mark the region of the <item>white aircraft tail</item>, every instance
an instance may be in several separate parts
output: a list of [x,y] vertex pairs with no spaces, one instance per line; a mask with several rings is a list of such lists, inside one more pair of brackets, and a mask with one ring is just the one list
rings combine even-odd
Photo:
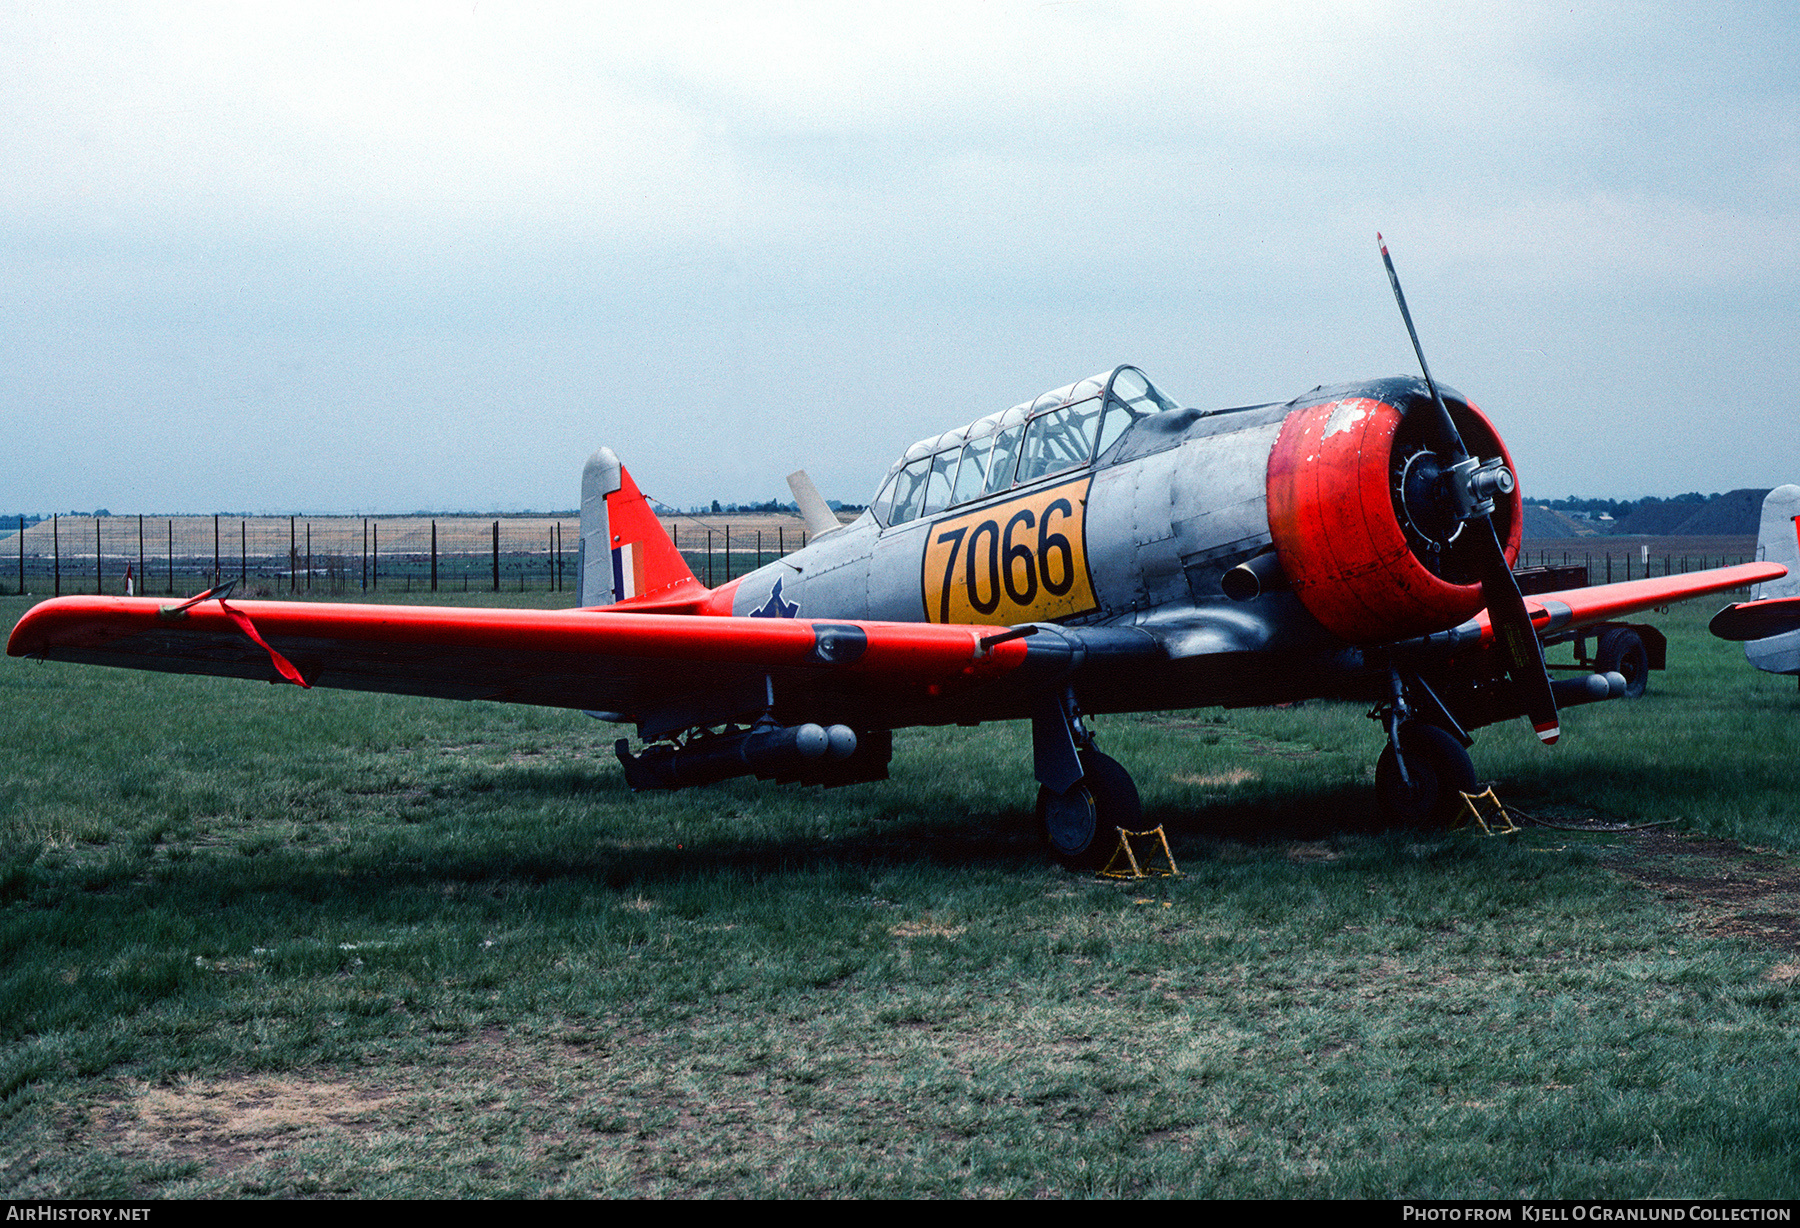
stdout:
[[688,612],[709,592],[697,581],[630,475],[612,450],[604,447],[595,452],[585,466],[582,479],[580,572],[582,607],[603,607],[629,603],[632,608],[662,612]]
[[[1800,595],[1800,485],[1789,484],[1774,489],[1765,497],[1759,528],[1757,560],[1784,564],[1788,569],[1788,576],[1758,585],[1752,594],[1753,599],[1793,598]],[[1744,647],[1747,660],[1758,669],[1777,674],[1800,674],[1800,629],[1746,642]]]
[[810,537],[815,539],[843,527],[804,470],[798,470],[787,476],[788,487],[794,496]]
[[1758,586],[1752,595],[1754,599],[1800,596],[1800,485],[1789,484],[1772,489],[1763,501],[1757,548],[1757,560],[1780,563],[1788,568],[1788,576]]

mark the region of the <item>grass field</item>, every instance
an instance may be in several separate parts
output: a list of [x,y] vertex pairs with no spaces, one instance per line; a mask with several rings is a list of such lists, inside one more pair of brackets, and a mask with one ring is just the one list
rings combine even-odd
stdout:
[[[1005,725],[899,734],[892,781],[829,792],[737,783],[661,797],[625,794],[605,728],[577,715],[0,660],[0,724],[11,763],[0,787],[0,1183],[7,1197],[703,1195],[1665,1197],[1800,1195],[1800,949],[1794,681],[1759,675],[1703,629],[1714,603],[1653,619],[1669,633],[1671,666],[1645,700],[1570,711],[1562,745],[1543,751],[1523,726],[1482,730],[1475,764],[1510,804],[1587,830],[1534,829],[1510,840],[1381,831],[1370,811],[1378,729],[1341,705],[1100,718],[1102,743],[1138,776],[1149,815],[1169,828],[1185,878],[1124,886],[1048,867],[1032,833],[1029,731]],[[1671,824],[1634,833],[1591,826],[1627,822]],[[29,602],[0,599],[8,627]]]

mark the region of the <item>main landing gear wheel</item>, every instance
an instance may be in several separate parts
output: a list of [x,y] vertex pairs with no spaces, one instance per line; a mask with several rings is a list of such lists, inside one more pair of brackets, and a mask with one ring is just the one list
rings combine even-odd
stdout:
[[1385,748],[1378,761],[1376,773],[1377,804],[1383,816],[1398,825],[1407,827],[1442,826],[1454,820],[1463,802],[1459,794],[1476,792],[1477,781],[1472,761],[1460,743],[1443,728],[1418,720],[1402,723],[1399,734],[1408,780],[1403,783],[1393,746]]
[[1595,670],[1602,673],[1613,671],[1620,673],[1626,680],[1625,699],[1641,698],[1647,691],[1649,669],[1647,649],[1637,631],[1622,627],[1616,627],[1603,632],[1598,640],[1595,658]]
[[1073,870],[1098,869],[1115,846],[1115,828],[1136,829],[1141,822],[1141,802],[1134,781],[1116,760],[1095,750],[1078,752],[1084,774],[1073,786],[1058,794],[1041,785],[1037,801],[1037,819],[1056,860]]

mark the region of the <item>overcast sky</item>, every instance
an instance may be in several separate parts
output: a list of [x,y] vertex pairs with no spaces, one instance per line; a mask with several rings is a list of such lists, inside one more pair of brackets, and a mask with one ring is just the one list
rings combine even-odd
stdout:
[[1800,20],[1790,4],[1292,4],[1131,4],[1097,0],[931,4],[480,4],[0,5],[0,414],[7,458],[0,511],[295,512],[572,508],[586,454],[610,443],[649,493],[676,504],[785,498],[785,474],[805,466],[828,496],[860,503],[909,443],[1124,361],[1138,365],[1177,402],[1203,407],[1287,400],[1315,386],[1415,370],[1374,241],[1386,232],[1435,374],[1485,408],[1510,444],[1527,497],[1663,495],[1800,481]]

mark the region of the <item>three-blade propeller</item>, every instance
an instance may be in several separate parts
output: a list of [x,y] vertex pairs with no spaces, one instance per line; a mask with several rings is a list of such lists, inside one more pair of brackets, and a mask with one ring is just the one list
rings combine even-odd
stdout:
[[1470,455],[1429,370],[1392,261],[1384,240],[1377,234],[1383,261],[1432,400],[1425,435],[1442,462],[1443,492],[1454,506],[1445,509],[1472,530],[1471,548],[1478,562],[1483,598],[1509,674],[1524,699],[1527,714],[1540,740],[1549,745],[1561,734],[1556,704],[1540,645],[1493,520],[1495,496],[1511,495],[1515,479],[1500,456],[1483,461]]

